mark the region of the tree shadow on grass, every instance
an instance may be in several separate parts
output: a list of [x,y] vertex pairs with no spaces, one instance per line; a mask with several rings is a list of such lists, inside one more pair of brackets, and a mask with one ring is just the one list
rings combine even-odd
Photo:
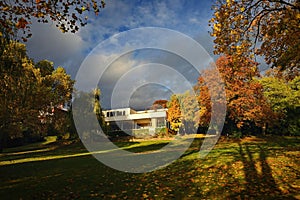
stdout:
[[[255,158],[254,159],[257,149],[251,150],[251,145],[246,145],[248,144],[243,145],[239,142],[239,152],[240,160],[242,161],[246,184],[245,185],[245,190],[240,193],[242,194],[235,194],[232,196],[233,198],[238,196],[251,199],[296,199],[291,196],[284,195],[278,187],[272,174],[272,169],[267,161],[268,153],[263,147],[257,145],[258,149],[258,154],[257,162]],[[260,171],[258,170],[260,167]]]
[[126,142],[114,142],[114,144],[118,147],[130,147],[130,146],[139,144],[141,142],[134,142],[128,141]]
[[195,153],[199,153],[201,146],[204,140],[204,138],[194,138],[194,139],[190,146],[181,157],[182,158],[183,158],[190,155]]

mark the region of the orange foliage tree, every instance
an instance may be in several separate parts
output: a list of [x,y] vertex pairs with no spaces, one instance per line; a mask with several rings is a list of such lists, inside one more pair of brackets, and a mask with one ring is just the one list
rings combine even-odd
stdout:
[[155,109],[154,110],[162,108],[167,108],[167,104],[168,100],[161,100],[163,99],[154,101],[151,107],[151,109]]
[[[271,109],[263,95],[263,89],[261,84],[255,80],[255,77],[259,77],[259,73],[257,67],[257,63],[245,58],[238,58],[230,56],[221,56],[216,62],[216,66],[223,79],[225,86],[227,110],[227,118],[226,122],[228,126],[229,122],[233,122],[237,129],[241,130],[244,127],[253,123],[258,127],[264,127],[265,123],[272,113]],[[216,74],[212,67],[203,72],[203,75],[199,79],[196,88],[199,94],[198,99],[200,107],[199,114],[199,122],[200,126],[208,126],[211,115],[211,99],[212,95],[216,95],[218,91],[210,91],[205,83],[208,80],[214,81]]]
[[[195,87],[195,90],[198,95],[197,98],[199,105],[199,109],[197,112],[196,117],[200,127],[206,127],[211,126],[213,131],[217,131],[216,134],[219,134],[219,130],[223,128],[219,126],[223,124],[224,118],[226,115],[226,109],[225,104],[226,106],[226,100],[224,84],[221,78],[217,68],[212,64],[207,69],[202,71],[202,75],[198,78],[198,83]],[[212,110],[214,110],[214,113],[212,117]]]

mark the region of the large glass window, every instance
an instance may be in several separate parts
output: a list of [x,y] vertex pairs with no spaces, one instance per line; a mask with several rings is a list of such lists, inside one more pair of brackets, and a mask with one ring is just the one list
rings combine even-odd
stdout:
[[157,127],[164,127],[165,125],[165,118],[157,118]]

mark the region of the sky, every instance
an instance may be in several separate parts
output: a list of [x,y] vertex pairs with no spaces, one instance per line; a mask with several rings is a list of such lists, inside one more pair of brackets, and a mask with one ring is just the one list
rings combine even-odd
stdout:
[[[86,90],[91,90],[94,86],[90,80],[99,80],[98,85],[102,91],[101,104],[104,109],[119,107],[132,107],[138,110],[148,109],[156,99],[168,99],[172,93],[183,92],[196,83],[199,73],[186,58],[182,58],[176,53],[169,52],[162,49],[186,49],[186,55],[195,54],[194,49],[184,47],[186,43],[182,37],[187,36],[198,42],[208,54],[209,58],[203,59],[201,65],[209,65],[210,57],[216,58],[213,54],[213,39],[209,34],[210,29],[208,22],[213,12],[211,8],[213,1],[209,0],[112,0],[106,0],[106,6],[98,16],[91,15],[87,25],[83,27],[75,34],[60,32],[53,23],[46,24],[32,23],[32,30],[33,36],[27,43],[28,55],[36,61],[46,59],[54,62],[55,67],[62,66],[66,68],[67,73],[71,74],[72,78],[76,78],[79,72],[83,80],[81,86]],[[162,32],[158,34],[154,31],[143,32],[139,35],[130,35],[132,29],[142,29],[146,27],[164,28],[167,35]],[[157,44],[161,49],[142,49],[132,50],[132,47],[142,47],[146,44],[150,45]],[[80,73],[80,69],[85,63],[92,67]],[[109,61],[109,66],[102,66]],[[172,30],[184,35],[180,36]],[[127,42],[132,38],[135,38],[131,42]]]

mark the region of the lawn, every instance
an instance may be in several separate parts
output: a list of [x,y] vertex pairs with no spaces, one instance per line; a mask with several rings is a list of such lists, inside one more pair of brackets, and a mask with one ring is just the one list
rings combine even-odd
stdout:
[[[181,158],[164,168],[152,172],[140,174],[134,174],[117,171],[104,165],[97,160],[79,143],[64,145],[53,143],[42,143],[20,148],[8,149],[0,155],[0,199],[300,199],[300,139],[295,137],[285,137],[269,136],[264,138],[254,137],[248,137],[241,140],[230,140],[222,137],[212,151],[203,159],[199,158],[199,151],[203,138],[196,138],[190,147]],[[153,140],[149,141],[120,142],[116,145],[133,152],[147,152],[159,149],[169,142],[166,140]]]

